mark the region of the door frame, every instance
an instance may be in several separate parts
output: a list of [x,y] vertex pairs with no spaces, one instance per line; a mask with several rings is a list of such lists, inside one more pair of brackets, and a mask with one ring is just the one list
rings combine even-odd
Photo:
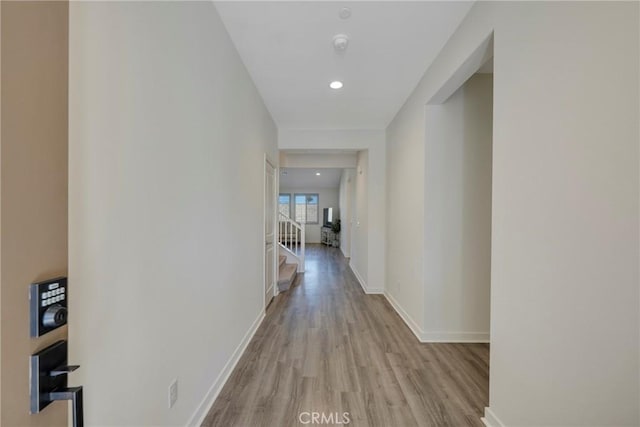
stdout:
[[261,240],[263,243],[262,250],[262,284],[261,288],[262,300],[262,307],[266,312],[266,279],[267,263],[265,253],[266,220],[267,214],[266,207],[266,203],[268,195],[266,189],[267,180],[266,176],[267,172],[267,165],[271,166],[274,171],[274,188],[271,197],[273,201],[273,210],[272,214],[273,222],[272,226],[274,230],[272,244],[274,249],[273,252],[272,267],[273,275],[272,279],[274,284],[273,289],[273,297],[278,296],[277,275],[277,261],[278,257],[277,236],[277,196],[279,185],[279,169],[276,162],[274,162],[270,155],[265,152],[263,162],[263,204],[262,227],[262,233]]

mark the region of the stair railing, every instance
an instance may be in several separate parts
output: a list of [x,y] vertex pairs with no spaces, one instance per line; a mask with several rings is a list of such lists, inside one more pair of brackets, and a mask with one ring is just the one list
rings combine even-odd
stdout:
[[280,212],[279,214],[278,229],[278,243],[297,256],[300,262],[301,266],[304,266],[305,252],[305,228],[303,223],[299,223],[292,219],[288,216]]

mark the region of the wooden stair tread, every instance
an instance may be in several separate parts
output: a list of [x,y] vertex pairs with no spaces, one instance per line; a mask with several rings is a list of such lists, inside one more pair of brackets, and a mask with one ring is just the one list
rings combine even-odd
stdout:
[[295,278],[297,270],[297,264],[284,263],[280,266],[279,270],[278,279],[278,285],[287,284],[287,283],[291,284]]
[[279,255],[279,268],[285,263],[287,258],[283,255]]

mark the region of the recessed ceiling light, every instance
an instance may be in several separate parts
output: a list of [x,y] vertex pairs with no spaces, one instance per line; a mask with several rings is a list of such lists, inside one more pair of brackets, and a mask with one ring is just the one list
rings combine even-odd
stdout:
[[348,19],[351,15],[351,9],[347,7],[344,7],[340,9],[339,13],[339,17],[342,19]]
[[322,174],[320,172],[316,172],[316,176],[320,176]]
[[340,81],[332,81],[329,85],[331,89],[340,89],[343,87],[343,83]]

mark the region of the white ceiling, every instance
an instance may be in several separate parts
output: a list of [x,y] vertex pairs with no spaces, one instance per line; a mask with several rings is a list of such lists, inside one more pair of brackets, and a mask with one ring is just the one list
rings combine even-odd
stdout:
[[[228,1],[216,2],[216,6],[231,37],[277,124],[282,128],[337,129],[381,129],[387,126],[472,5],[469,1],[420,1],[398,2],[361,1],[343,2],[321,1],[260,1],[256,2]],[[340,32],[349,35],[350,43],[346,52],[339,54],[333,50],[332,37]],[[335,79],[344,81],[344,88],[337,91],[329,89],[328,83]],[[351,18],[344,20],[339,17],[339,10],[345,6],[352,8]]]
[[[280,181],[280,188],[295,188],[304,189],[327,188],[338,188],[340,184],[340,180],[343,169],[337,169],[321,168],[317,169],[299,168],[281,168]],[[320,176],[315,175],[320,172]]]

